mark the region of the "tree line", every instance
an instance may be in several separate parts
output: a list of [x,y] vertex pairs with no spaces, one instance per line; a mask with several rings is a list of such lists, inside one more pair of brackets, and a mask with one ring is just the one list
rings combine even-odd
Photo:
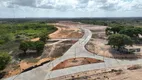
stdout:
[[140,41],[139,35],[142,35],[142,28],[138,27],[131,26],[127,26],[117,25],[119,26],[114,25],[116,26],[111,26],[107,28],[106,29],[106,35],[108,35],[108,44],[112,46],[113,48],[117,48],[117,50],[120,50],[121,48],[125,48],[126,45],[132,46],[134,43],[139,43]]

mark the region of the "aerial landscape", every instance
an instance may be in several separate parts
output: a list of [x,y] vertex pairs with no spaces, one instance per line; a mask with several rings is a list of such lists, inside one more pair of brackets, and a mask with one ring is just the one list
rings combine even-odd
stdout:
[[0,61],[0,80],[142,80],[141,73],[142,75],[142,11],[142,1],[138,0],[65,0],[21,0],[23,1],[15,0],[1,0],[0,3]]

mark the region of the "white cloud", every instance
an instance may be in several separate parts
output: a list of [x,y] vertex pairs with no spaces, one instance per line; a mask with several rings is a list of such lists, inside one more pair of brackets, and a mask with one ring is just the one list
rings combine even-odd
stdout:
[[[138,9],[142,9],[142,1],[140,0],[12,0],[14,1],[10,0],[1,0],[0,3],[2,7],[2,5],[5,6],[11,7],[15,5],[16,6],[23,6],[37,8],[51,9],[62,10],[60,11],[67,10],[78,9],[82,9],[86,10],[90,8],[93,10],[97,10],[97,9],[109,11],[118,10],[127,10]],[[9,5],[6,5],[7,4]]]
[[[108,12],[107,14],[111,13],[122,12],[122,13],[126,11],[131,11],[135,12],[136,11],[141,12],[142,10],[142,0],[0,0],[0,9],[4,11],[8,10],[9,9],[4,10],[1,8],[8,8],[10,9],[15,8],[15,9],[23,11],[28,12],[27,10],[29,10],[31,14],[33,10],[37,10],[38,8],[38,11],[46,12],[47,11],[50,15],[50,12],[56,12],[56,15],[62,15],[64,11],[65,14],[73,13],[69,15],[75,15],[79,16],[79,14],[82,15],[94,15],[92,14],[100,15],[106,14],[102,12]],[[60,13],[61,11],[61,14],[57,14]],[[28,13],[25,14],[28,15]],[[42,11],[43,10],[45,11]],[[82,13],[83,12],[85,13]],[[88,13],[90,14],[87,14]]]

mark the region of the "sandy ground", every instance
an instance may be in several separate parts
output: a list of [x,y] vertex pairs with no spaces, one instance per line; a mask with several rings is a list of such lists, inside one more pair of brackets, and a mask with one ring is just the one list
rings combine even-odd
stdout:
[[61,80],[142,80],[141,73],[142,75],[142,70],[141,65],[130,65],[128,66],[124,66],[112,68],[106,69],[101,69],[88,71],[82,72],[77,73],[64,76],[58,77],[59,78],[49,79],[52,80],[58,80],[56,79]]
[[52,70],[56,70],[70,67],[78,66],[87,64],[98,63],[103,61],[91,58],[85,58],[81,57],[83,58],[74,58],[66,60],[63,62],[62,62],[53,68]]
[[40,38],[34,38],[30,40],[34,42],[35,41],[39,41]]
[[[51,25],[55,25],[55,26],[58,30],[53,33],[49,34],[49,38],[54,39],[61,39],[74,38],[80,38],[84,35],[83,34],[79,28],[77,27],[73,27],[77,25],[78,24],[71,23],[73,24],[68,23],[55,23]],[[40,39],[38,38],[35,38],[31,39],[31,41],[37,41]]]
[[[67,24],[66,25],[61,23],[57,23],[55,26],[59,29],[57,31],[49,35],[50,38],[53,39],[58,39],[71,38],[81,38],[83,35],[79,28],[75,27],[73,27],[74,24],[71,25]],[[67,26],[68,26],[68,27],[67,28]],[[71,27],[70,28],[70,26],[71,26]]]
[[[22,73],[20,72],[32,66],[36,65],[40,65],[42,63],[47,61],[56,59],[58,57],[62,56],[64,52],[70,48],[72,44],[72,43],[69,42],[65,44],[66,43],[62,42],[57,44],[56,43],[55,47],[51,47],[53,46],[49,47],[49,46],[45,47],[45,51],[44,51],[43,55],[40,56],[36,58],[36,59],[40,60],[38,62],[34,62],[34,63],[26,61],[27,60],[22,60],[19,64],[11,65],[10,66],[12,67],[7,66],[9,67],[6,69],[7,74],[4,76],[4,78],[16,75],[20,73]],[[53,50],[53,51],[50,50],[54,49]],[[43,56],[45,57],[42,57]]]
[[30,67],[35,65],[39,65],[44,62],[46,61],[53,60],[55,59],[53,58],[45,58],[40,60],[36,63],[30,63],[23,60],[24,61],[21,61],[18,65],[17,63],[17,67],[14,68],[16,69],[11,68],[8,72],[4,77],[4,78],[12,76],[19,74],[24,70]]
[[[115,58],[126,59],[132,59],[141,58],[142,57],[142,53],[131,54],[127,54],[121,53],[117,51],[112,49],[108,44],[107,46],[108,41],[106,40],[107,38],[105,34],[105,32],[106,26],[88,26],[90,27],[86,27],[91,30],[93,34],[92,37],[92,38],[88,43],[86,46],[86,49],[91,52],[96,54],[99,55],[107,57]],[[136,48],[137,47],[142,48],[142,46],[135,45],[132,47]]]

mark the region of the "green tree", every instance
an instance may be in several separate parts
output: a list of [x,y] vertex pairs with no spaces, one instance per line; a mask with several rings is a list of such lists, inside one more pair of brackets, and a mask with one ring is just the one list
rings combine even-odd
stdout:
[[44,42],[45,43],[48,38],[49,40],[48,33],[47,32],[49,31],[46,30],[44,31],[40,34],[40,41]]
[[106,34],[113,33],[115,34],[118,33],[123,29],[124,29],[124,26],[113,26],[115,27],[110,27],[106,28]]
[[125,34],[125,35],[135,38],[133,37],[138,38],[140,33],[141,35],[142,33],[142,28],[134,27],[136,28],[126,28],[120,31],[119,33],[121,34]]
[[35,42],[37,52],[43,51],[44,47],[44,42],[40,41],[36,41],[38,42]]
[[6,66],[11,60],[11,58],[9,54],[4,52],[1,52],[0,55],[0,70],[3,70]]
[[24,51],[25,55],[27,50],[28,50],[29,46],[30,45],[26,42],[21,42],[20,47],[19,45],[19,49]]
[[127,28],[125,29],[124,29],[119,32],[120,34],[124,34],[130,37],[134,37],[134,32],[133,28]]
[[40,37],[40,41],[46,42],[47,38],[48,39],[47,35],[41,35]]
[[133,42],[131,38],[129,36],[122,34],[113,34],[109,36],[108,39],[108,45],[110,45],[115,48],[117,48],[119,51],[121,47],[125,47],[125,45],[131,45],[132,47]]

